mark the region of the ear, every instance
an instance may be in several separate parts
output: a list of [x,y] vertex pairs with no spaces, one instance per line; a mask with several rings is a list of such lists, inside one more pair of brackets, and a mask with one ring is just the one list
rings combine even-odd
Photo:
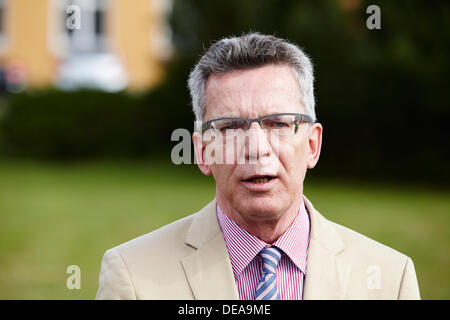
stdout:
[[308,141],[309,153],[307,163],[307,168],[310,169],[314,168],[317,163],[319,159],[321,149],[322,139],[322,135],[323,129],[321,124],[319,123],[314,123],[309,129],[309,137]]
[[204,144],[202,135],[198,132],[194,132],[192,138],[192,142],[193,140],[195,154],[197,162],[197,164],[201,172],[206,175],[211,175],[212,171],[211,172],[211,167],[207,162],[204,155],[206,145]]

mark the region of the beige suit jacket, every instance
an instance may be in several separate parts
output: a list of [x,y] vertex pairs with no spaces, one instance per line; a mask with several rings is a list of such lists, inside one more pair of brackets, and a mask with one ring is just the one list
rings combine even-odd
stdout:
[[[200,211],[168,225],[106,251],[102,262],[96,299],[239,299],[231,264],[225,241],[216,214],[216,201],[212,201]],[[304,299],[420,299],[419,290],[413,262],[409,257],[347,228],[334,223],[326,219],[304,198],[306,207],[310,215],[311,231],[304,290]]]

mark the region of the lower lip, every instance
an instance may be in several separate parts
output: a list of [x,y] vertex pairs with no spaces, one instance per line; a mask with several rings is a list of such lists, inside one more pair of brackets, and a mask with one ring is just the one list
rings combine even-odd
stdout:
[[268,181],[269,182],[261,183],[255,183],[248,181],[242,181],[242,184],[249,190],[255,192],[266,192],[271,190],[275,184],[277,182],[278,178],[273,178]]

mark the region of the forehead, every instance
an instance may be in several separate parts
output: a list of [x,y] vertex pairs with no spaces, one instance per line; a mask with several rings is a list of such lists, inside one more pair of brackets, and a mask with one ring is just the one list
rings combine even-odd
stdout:
[[222,74],[211,75],[208,79],[205,86],[206,108],[204,119],[205,120],[226,116],[237,117],[259,117],[264,115],[273,113],[296,112],[302,112],[303,108],[301,103],[300,90],[297,79],[293,71],[290,67],[283,65],[266,65],[261,67],[230,72]]

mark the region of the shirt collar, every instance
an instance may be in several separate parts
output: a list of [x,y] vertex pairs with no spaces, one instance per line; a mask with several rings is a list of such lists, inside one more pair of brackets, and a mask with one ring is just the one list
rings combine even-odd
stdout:
[[233,270],[235,276],[239,275],[264,247],[272,245],[276,246],[284,252],[303,273],[305,273],[306,265],[307,252],[309,241],[310,223],[308,214],[303,201],[302,202],[300,209],[292,224],[288,228],[273,244],[268,244],[245,230],[239,226],[223,212],[217,204],[217,214],[220,226],[222,230],[229,254]]

